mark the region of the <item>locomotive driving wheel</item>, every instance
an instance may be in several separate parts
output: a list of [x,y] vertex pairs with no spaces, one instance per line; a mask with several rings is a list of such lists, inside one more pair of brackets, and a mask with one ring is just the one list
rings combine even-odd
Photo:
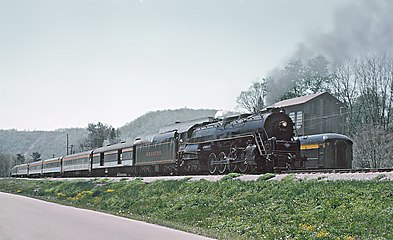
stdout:
[[227,166],[228,171],[231,173],[235,172],[237,169],[237,164],[231,162],[231,161],[235,161],[237,158],[236,149],[232,148],[231,149],[229,155],[228,153],[228,158],[230,159]]
[[217,168],[219,173],[222,174],[224,174],[226,172],[227,166],[224,162],[226,159],[226,154],[224,152],[220,152],[218,158],[218,159],[220,162],[220,163]]
[[241,158],[242,162],[239,162],[237,165],[238,170],[242,173],[246,173],[248,171],[248,167],[249,167],[245,160],[245,156],[244,151],[242,154],[241,152],[240,160]]
[[238,168],[241,173],[246,173],[248,170],[249,166],[245,161],[243,162],[242,162],[238,164]]
[[217,165],[213,164],[214,160],[215,162],[217,158],[215,153],[211,153],[208,158],[208,169],[210,174],[215,174],[217,171]]

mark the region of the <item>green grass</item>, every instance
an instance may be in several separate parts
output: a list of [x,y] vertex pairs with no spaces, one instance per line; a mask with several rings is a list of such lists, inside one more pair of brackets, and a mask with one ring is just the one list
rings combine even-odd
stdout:
[[271,177],[267,175],[255,181],[242,182],[230,176],[231,181],[210,182],[203,180],[194,182],[186,180],[157,181],[147,184],[140,180],[113,182],[106,180],[83,180],[61,181],[6,179],[0,180],[0,191],[21,194],[79,207],[93,209],[159,224],[222,239],[385,239],[393,239],[393,182],[376,180],[370,181],[296,181],[288,178],[282,181],[265,181]]

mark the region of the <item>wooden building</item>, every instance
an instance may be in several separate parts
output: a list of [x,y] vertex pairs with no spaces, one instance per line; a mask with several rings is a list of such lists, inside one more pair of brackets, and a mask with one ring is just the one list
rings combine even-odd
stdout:
[[296,131],[299,136],[326,133],[343,133],[344,121],[344,107],[343,103],[329,93],[325,92],[323,93],[318,93],[306,96],[290,99],[278,102],[268,107],[269,108],[275,108],[280,107],[285,109],[286,113],[291,117],[295,124]]

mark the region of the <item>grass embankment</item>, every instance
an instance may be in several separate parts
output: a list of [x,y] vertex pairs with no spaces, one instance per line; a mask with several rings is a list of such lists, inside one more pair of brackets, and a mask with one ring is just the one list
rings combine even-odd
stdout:
[[160,224],[223,239],[372,239],[393,239],[393,182],[383,181],[338,181],[334,182],[324,181],[294,181],[288,178],[281,181],[266,181],[263,176],[258,181],[243,182],[229,178],[218,182],[210,182],[203,180],[190,183],[187,179],[172,181],[157,181],[147,184],[139,180],[114,182],[106,180],[82,180],[60,181],[8,179],[0,180],[0,191],[22,194],[74,206],[108,212],[123,216]]

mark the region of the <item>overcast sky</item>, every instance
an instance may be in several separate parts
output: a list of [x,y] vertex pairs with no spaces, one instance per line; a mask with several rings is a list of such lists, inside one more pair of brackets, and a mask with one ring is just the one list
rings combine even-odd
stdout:
[[242,90],[246,90],[258,77],[262,77],[286,60],[310,31],[330,31],[335,10],[351,0],[137,0],[0,0],[0,129],[39,130],[49,130],[72,127],[86,127],[88,123],[102,122],[119,127],[150,111],[187,107],[196,109],[200,108],[234,110],[236,106],[236,98]]

